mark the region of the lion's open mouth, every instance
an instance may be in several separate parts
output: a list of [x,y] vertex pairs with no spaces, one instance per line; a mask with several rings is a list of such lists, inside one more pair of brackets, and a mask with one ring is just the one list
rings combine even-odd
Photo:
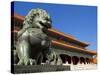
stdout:
[[39,23],[43,26],[47,28],[51,28],[52,27],[51,24],[46,22],[47,23],[43,23],[40,21]]

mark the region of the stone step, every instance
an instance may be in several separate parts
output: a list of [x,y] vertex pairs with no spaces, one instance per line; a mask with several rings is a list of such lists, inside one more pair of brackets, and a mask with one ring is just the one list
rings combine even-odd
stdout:
[[13,69],[12,73],[16,74],[21,73],[30,73],[43,72],[47,72],[60,71],[69,71],[70,70],[70,66],[56,65],[39,65],[25,66],[13,65],[14,69]]

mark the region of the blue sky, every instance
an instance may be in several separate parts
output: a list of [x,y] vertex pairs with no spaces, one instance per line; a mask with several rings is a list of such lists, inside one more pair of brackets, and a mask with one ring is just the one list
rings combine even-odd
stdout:
[[85,6],[75,5],[71,5],[55,4],[41,3],[25,2],[15,2],[14,5],[14,12],[18,14],[23,16],[27,15],[28,12],[32,9],[37,8],[41,8],[46,10],[50,15],[52,19],[53,23],[52,22],[53,28],[54,28],[60,31],[66,33],[64,34],[69,34],[77,38],[77,39],[81,41],[90,43],[90,46],[88,47],[87,48],[91,50],[96,50],[97,48],[97,7],[95,6]]

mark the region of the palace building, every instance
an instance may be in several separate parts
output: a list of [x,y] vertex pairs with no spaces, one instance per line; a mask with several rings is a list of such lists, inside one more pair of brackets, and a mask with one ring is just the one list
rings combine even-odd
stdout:
[[[89,50],[85,47],[89,46],[90,45],[84,42],[80,42],[82,41],[78,40],[74,37],[68,34],[64,34],[64,33],[59,31],[55,29],[48,29],[48,32],[49,36],[52,40],[52,49],[55,50],[55,51],[61,58],[64,64],[71,64],[75,65],[80,64],[95,64],[97,63],[96,58],[97,53],[95,51]],[[25,17],[17,14],[13,14],[11,18],[12,18],[11,20],[15,23],[11,23],[14,24],[14,30],[11,31],[15,33],[15,38],[16,36],[16,34],[18,31],[19,30],[22,28],[22,25],[24,18]]]

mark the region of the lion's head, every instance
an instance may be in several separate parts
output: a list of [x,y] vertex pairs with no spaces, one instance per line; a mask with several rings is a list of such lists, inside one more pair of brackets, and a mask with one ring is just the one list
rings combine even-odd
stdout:
[[52,24],[51,19],[49,15],[45,10],[37,8],[38,9],[32,9],[25,18],[24,22],[23,23],[24,26],[28,27],[32,26],[31,27],[44,28],[44,27],[47,28],[51,28],[51,22]]

